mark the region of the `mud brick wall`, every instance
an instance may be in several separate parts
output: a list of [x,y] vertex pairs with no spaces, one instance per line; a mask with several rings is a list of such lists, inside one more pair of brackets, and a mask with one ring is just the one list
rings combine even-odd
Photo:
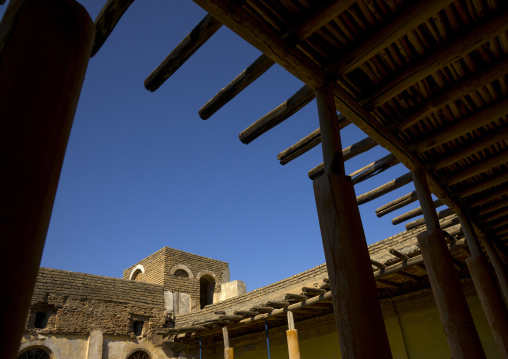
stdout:
[[165,273],[167,273],[167,269],[165,264],[166,248],[168,247],[165,247],[140,261],[139,262],[123,271],[123,279],[129,279],[132,271],[137,265],[141,264],[144,268],[145,272],[141,281],[143,282],[161,285],[163,285]]
[[[104,334],[133,336],[133,320],[145,321],[142,332],[147,335],[163,327],[166,322],[167,315],[164,308],[163,287],[159,285],[73,272],[44,268],[40,268],[32,299],[32,304],[25,328],[29,332],[51,334],[69,334],[88,335],[92,329],[102,330]],[[46,328],[40,329],[34,327],[37,312],[49,312]]]
[[275,301],[284,299],[285,294],[289,293],[300,294],[302,286],[311,286],[325,277],[328,277],[326,266],[327,265],[323,264],[311,269],[267,286],[260,288],[237,297],[234,297],[221,302],[209,305],[202,309],[184,315],[176,316],[175,321],[177,327],[187,326],[207,320],[217,318],[216,311],[226,311],[226,314],[232,314],[236,310],[248,310],[252,307],[261,305],[265,302],[271,300]]
[[[229,269],[228,263],[205,257],[174,249],[165,247],[160,250],[123,271],[123,278],[128,279],[133,269],[139,264],[143,265],[145,269],[142,282],[158,284],[163,285],[166,291],[189,293],[192,298],[199,301],[199,284],[198,275],[204,271],[208,271],[214,273],[216,281],[215,292],[220,292],[220,287],[225,271]],[[178,264],[182,264],[186,266],[190,269],[193,278],[176,277],[170,274],[171,269]]]

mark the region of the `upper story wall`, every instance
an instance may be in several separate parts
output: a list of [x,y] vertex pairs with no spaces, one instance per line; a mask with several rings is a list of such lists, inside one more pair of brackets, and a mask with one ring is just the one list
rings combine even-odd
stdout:
[[163,327],[167,319],[164,306],[163,287],[158,285],[100,276],[45,268],[40,268],[35,287],[30,310],[26,325],[26,331],[31,333],[88,335],[91,330],[100,330],[105,334],[135,336],[134,322],[143,322],[142,328],[140,335],[147,335],[152,332]]

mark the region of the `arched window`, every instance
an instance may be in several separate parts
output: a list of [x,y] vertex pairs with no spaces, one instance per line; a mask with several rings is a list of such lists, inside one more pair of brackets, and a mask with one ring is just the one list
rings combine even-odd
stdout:
[[44,349],[40,348],[31,348],[18,355],[17,359],[49,359],[51,358],[49,352]]
[[182,269],[179,269],[175,271],[173,275],[176,277],[181,277],[188,278],[189,276],[189,275],[186,271]]
[[133,268],[129,277],[130,280],[138,281],[142,281],[145,270],[144,266],[140,264],[138,264]]
[[128,359],[151,359],[151,357],[146,351],[142,350],[136,350],[130,354],[127,358]]
[[213,303],[213,298],[215,287],[215,282],[214,278],[208,275],[204,275],[199,278],[200,284],[200,307],[202,310],[205,306]]
[[131,280],[138,281],[142,281],[143,276],[143,272],[139,269],[137,269],[133,274]]

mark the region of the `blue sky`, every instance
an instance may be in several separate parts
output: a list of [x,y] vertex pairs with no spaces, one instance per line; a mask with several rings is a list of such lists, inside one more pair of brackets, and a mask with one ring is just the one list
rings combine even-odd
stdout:
[[[239,141],[237,134],[292,95],[302,86],[301,82],[276,65],[210,119],[205,122],[198,117],[198,109],[259,56],[260,52],[223,26],[175,75],[153,94],[144,89],[143,81],[204,16],[205,12],[191,1],[153,0],[134,2],[99,53],[90,61],[67,150],[41,266],[116,277],[120,277],[124,269],[165,246],[225,261],[230,264],[231,280],[245,280],[249,291],[324,263],[324,257],[312,187],[306,172],[323,161],[320,146],[283,167],[276,160],[276,155],[318,127],[317,109],[314,101],[288,120],[247,146]],[[373,212],[376,208],[413,190],[411,183],[390,194],[360,207],[368,243],[372,243],[402,231],[403,225],[393,226],[389,219],[418,206],[414,204],[378,220]],[[357,186],[357,195],[370,190],[406,172],[401,164]],[[349,173],[387,154],[386,150],[377,147],[345,164]],[[349,126],[341,132],[344,148],[367,136],[353,126]],[[105,1],[81,1],[94,20]]]

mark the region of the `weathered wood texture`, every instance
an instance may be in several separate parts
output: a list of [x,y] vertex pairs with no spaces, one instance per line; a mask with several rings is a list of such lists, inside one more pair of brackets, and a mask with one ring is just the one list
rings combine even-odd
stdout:
[[289,358],[290,359],[300,359],[300,351],[298,337],[298,331],[295,329],[291,329],[286,331],[288,348]]
[[446,246],[443,233],[440,229],[433,229],[421,233],[417,236],[420,247],[428,275],[451,353],[454,358],[485,358],[485,356],[470,312],[454,267],[452,258]]
[[208,13],[202,20],[180,43],[164,60],[144,81],[144,85],[146,89],[152,92],[156,90],[173,74],[219,29],[223,25],[209,14]]
[[439,228],[439,222],[425,176],[424,171],[414,171],[413,176],[415,187],[428,230],[417,235],[418,241],[429,279],[450,349],[453,357],[460,358],[472,357],[477,358],[486,358],[483,350],[470,312],[455,269],[453,259],[448,250],[445,240],[443,231]]
[[[417,208],[407,212],[404,214],[392,219],[392,225],[396,225],[405,221],[423,214],[422,207]],[[440,202],[442,201],[438,199],[433,202],[435,208],[437,208],[444,205],[444,203]]]
[[490,240],[486,237],[482,238],[482,242],[489,258],[490,262],[491,262],[495,272],[504,297],[505,302],[508,303],[508,275],[505,270],[504,266],[499,257]]
[[198,112],[201,119],[206,120],[210,118],[215,113],[226,104],[269,69],[275,62],[263,54],[240,74],[229,84],[221,90],[201,108]]
[[494,279],[486,261],[483,255],[479,255],[465,259],[468,268],[481,304],[499,351],[502,358],[508,358],[508,310],[499,291],[497,284]]
[[[427,224],[425,218],[420,218],[420,219],[410,222],[405,225],[406,230],[410,230]],[[441,219],[445,218],[454,214],[455,212],[451,209],[448,209],[450,208],[437,212],[437,216],[438,220]]]
[[321,88],[317,89],[315,93],[321,131],[323,160],[324,174],[337,174],[345,177],[344,159],[338,123],[337,111],[335,105],[334,95],[329,86],[326,86]]
[[120,19],[134,1],[135,0],[108,0],[101,10],[95,21],[96,33],[92,51],[90,56],[93,57],[98,52],[112,32]]
[[242,143],[248,144],[272,128],[276,126],[291,116],[314,99],[314,91],[305,87],[301,89],[294,95],[264,116],[240,133],[239,137]]
[[[375,141],[368,137],[348,147],[343,149],[342,152],[343,161],[346,161],[359,155],[360,154],[365,152],[378,145]],[[308,175],[310,179],[314,179],[325,173],[324,162],[309,171]]]
[[95,35],[95,27],[86,10],[76,2],[63,0],[44,1],[30,0],[13,0],[9,4],[2,19],[0,37],[0,55],[1,59],[0,76],[0,172],[0,211],[2,218],[0,233],[2,240],[2,263],[15,274],[4,279],[2,286],[0,321],[9,327],[0,336],[1,357],[16,358],[28,313],[39,266],[68,139],[85,75]]
[[412,181],[412,177],[410,172],[409,172],[391,181],[368,192],[357,197],[358,205],[366,203],[384,195],[401,187],[411,182]]
[[359,169],[348,175],[352,178],[353,185],[355,185],[364,181],[378,174],[383,172],[401,162],[396,157],[391,154],[386,156]]
[[[305,137],[290,147],[283,151],[278,154],[277,158],[280,162],[281,165],[285,165],[294,159],[300,156],[316,146],[321,143],[321,138],[320,127]],[[338,117],[339,127],[339,131],[352,123],[339,113]]]
[[394,211],[405,206],[410,204],[414,202],[418,199],[416,192],[417,191],[412,191],[412,192],[399,198],[384,205],[375,210],[377,217],[381,217]]
[[[325,255],[331,287],[334,309],[342,354],[343,358],[391,358],[391,354],[378,299],[376,287],[372,273],[368,251],[353,186],[348,180],[341,176],[332,174],[322,176],[314,180],[314,190]],[[366,340],[370,345],[365,345]]]

